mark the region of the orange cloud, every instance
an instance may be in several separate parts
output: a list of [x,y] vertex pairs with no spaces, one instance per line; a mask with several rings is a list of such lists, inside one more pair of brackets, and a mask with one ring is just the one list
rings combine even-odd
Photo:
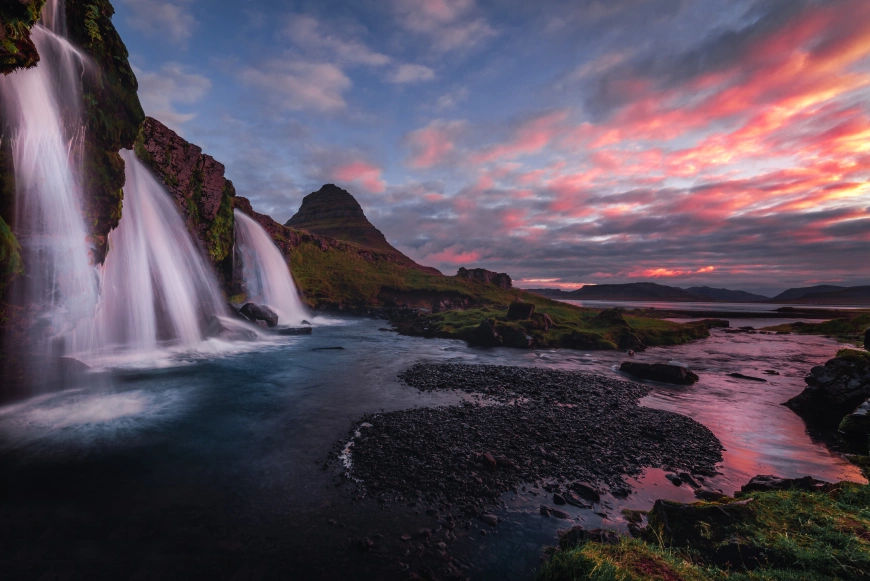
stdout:
[[381,193],[385,191],[385,183],[381,176],[382,170],[374,165],[361,161],[356,161],[337,167],[332,173],[333,178],[341,181],[356,182],[367,190],[373,193]]

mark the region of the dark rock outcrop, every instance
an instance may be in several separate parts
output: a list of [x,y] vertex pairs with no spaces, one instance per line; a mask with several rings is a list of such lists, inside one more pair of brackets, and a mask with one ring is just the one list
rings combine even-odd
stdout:
[[483,320],[480,324],[471,334],[469,338],[469,343],[473,345],[488,347],[498,346],[502,345],[502,338],[497,332],[489,320]]
[[233,199],[236,194],[233,184],[224,177],[225,166],[202,151],[200,147],[188,142],[158,121],[150,117],[145,119],[136,143],[136,155],[157,174],[175,200],[184,217],[191,232],[195,234],[206,250],[213,264],[219,265],[219,269],[228,279],[233,245]]
[[830,490],[833,485],[830,483],[816,479],[810,476],[806,476],[801,478],[783,478],[771,475],[759,475],[754,477],[746,484],[741,487],[741,494],[744,495],[755,492],[783,491],[792,489],[810,492],[824,492]]
[[687,368],[674,365],[657,363],[651,364],[636,362],[623,362],[619,369],[624,372],[639,378],[658,382],[682,385],[691,385],[699,380],[698,376]]
[[0,3],[0,73],[6,75],[20,68],[31,68],[39,62],[39,56],[30,36],[30,30],[39,19],[45,0],[11,0]]
[[849,437],[865,441],[870,434],[870,398],[849,415],[845,416],[838,427],[838,430]]
[[535,311],[535,305],[531,303],[527,303],[522,301],[515,301],[509,305],[507,316],[507,321],[512,321],[527,320],[531,318]]
[[844,416],[852,412],[858,406],[870,397],[870,353],[853,350],[844,350],[821,366],[813,367],[805,379],[807,386],[801,393],[787,401],[785,405],[809,421],[834,427],[838,425]]
[[0,297],[2,297],[5,290],[8,286],[22,271],[22,263],[20,253],[21,247],[11,230],[0,216]]
[[239,313],[254,322],[259,321],[263,321],[270,327],[275,327],[278,323],[278,316],[272,309],[265,305],[259,305],[252,303],[247,303],[240,309]]
[[490,284],[494,284],[500,288],[508,289],[512,288],[512,282],[511,278],[508,274],[491,271],[480,268],[468,269],[459,267],[456,277]]
[[590,321],[594,324],[609,326],[631,327],[625,319],[624,319],[621,308],[611,308],[600,312]]

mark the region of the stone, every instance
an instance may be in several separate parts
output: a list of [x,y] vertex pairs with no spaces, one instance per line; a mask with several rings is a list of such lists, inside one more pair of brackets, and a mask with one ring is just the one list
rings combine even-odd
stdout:
[[515,301],[510,304],[507,315],[507,320],[512,321],[527,320],[531,318],[535,311],[535,304],[521,301]]
[[456,277],[488,284],[492,284],[500,288],[507,289],[512,288],[512,281],[510,276],[505,273],[498,273],[480,268],[468,269],[462,267],[458,269]]
[[729,499],[729,497],[723,493],[706,489],[700,488],[694,491],[694,496],[698,499],[707,502],[720,502]]
[[594,503],[600,502],[600,494],[596,489],[589,484],[582,482],[575,482],[570,485],[569,488],[577,493],[582,498]]
[[263,321],[270,327],[275,327],[278,323],[278,316],[270,307],[263,305],[259,305],[252,303],[247,303],[238,311],[245,317],[252,321]]
[[493,455],[489,451],[481,455],[481,461],[487,469],[491,471],[495,471],[497,467],[497,462]]
[[553,496],[553,502],[557,505],[565,505],[567,502],[565,497],[558,493],[554,493]]
[[666,474],[665,476],[673,485],[677,487],[682,486],[683,482],[677,475],[671,474]]
[[830,428],[837,427],[845,415],[851,413],[870,397],[870,355],[862,351],[848,350],[829,360],[822,366],[813,367],[805,379],[807,386],[801,393],[790,399],[784,404],[806,420]]
[[473,345],[488,347],[500,346],[502,344],[502,340],[489,320],[483,320],[480,324],[471,334],[468,341]]
[[485,523],[494,526],[498,524],[499,520],[497,516],[487,513],[480,515],[480,519]]
[[573,527],[569,531],[564,531],[559,534],[559,547],[563,550],[567,550],[587,542],[594,542],[606,545],[615,545],[620,543],[620,536],[613,531],[598,528],[586,531],[582,526],[578,525]]
[[753,492],[783,491],[793,489],[810,492],[822,492],[830,490],[833,485],[830,483],[816,479],[810,476],[806,476],[801,478],[788,479],[770,475],[759,475],[752,478],[746,485],[742,486],[740,491],[743,495]]
[[561,510],[555,508],[551,508],[550,511],[551,516],[563,520],[571,520],[572,516],[568,513]]
[[308,326],[309,327],[282,327],[273,329],[274,334],[281,336],[311,335],[312,335],[312,327]]
[[550,517],[551,513],[551,509],[545,505],[541,505],[539,511],[542,516]]
[[848,436],[854,438],[859,438],[866,441],[866,439],[870,434],[870,398],[849,415],[845,416],[838,427],[839,431]]
[[374,546],[374,542],[371,538],[367,537],[363,537],[358,541],[358,545],[361,550],[368,551]]
[[690,385],[697,382],[699,379],[697,375],[685,367],[675,365],[658,363],[653,364],[634,362],[623,362],[619,370],[639,378],[658,382],[675,384],[680,385]]
[[617,326],[629,328],[630,326],[623,316],[621,308],[611,308],[603,311],[590,320],[594,324],[609,326]]
[[767,380],[763,378],[756,377],[742,374],[743,373],[729,373],[728,375],[731,377],[741,379],[752,381],[761,382],[767,382]]
[[234,319],[222,318],[212,315],[209,318],[204,329],[204,336],[207,338],[220,338],[229,341],[256,341],[258,337],[256,332],[245,323]]
[[509,347],[527,349],[532,347],[534,342],[533,338],[531,336],[527,335],[525,331],[517,327],[502,325],[497,330],[501,337],[503,345]]

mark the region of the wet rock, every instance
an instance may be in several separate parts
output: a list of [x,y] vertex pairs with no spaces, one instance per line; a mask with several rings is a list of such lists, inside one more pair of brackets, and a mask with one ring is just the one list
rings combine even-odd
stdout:
[[509,321],[514,321],[527,320],[531,318],[535,311],[535,304],[521,301],[515,301],[510,304],[506,318]]
[[204,336],[207,338],[220,338],[229,341],[255,341],[258,337],[257,333],[243,322],[231,319],[219,317],[212,315],[209,318],[204,329]]
[[730,373],[728,374],[730,377],[747,380],[751,381],[762,382],[767,382],[767,380],[763,378],[756,377],[742,374],[743,373],[738,373]]
[[722,492],[712,491],[707,489],[699,488],[694,491],[694,496],[698,499],[707,502],[721,502],[730,498]]
[[682,486],[683,482],[677,475],[673,474],[666,474],[665,477],[667,479],[675,486],[680,487],[678,486]]
[[805,378],[807,386],[801,393],[787,401],[785,405],[810,422],[832,427],[837,426],[843,418],[870,397],[870,355],[860,351],[847,351],[839,356],[827,361],[824,366],[815,366]]
[[658,382],[682,385],[691,385],[699,380],[698,376],[687,368],[674,365],[657,363],[653,364],[634,362],[623,362],[619,369],[624,372],[639,378]]
[[480,519],[487,524],[494,526],[498,524],[498,518],[494,515],[486,513],[480,516]]
[[270,307],[263,305],[259,305],[252,303],[247,303],[241,308],[239,312],[251,321],[263,321],[270,327],[275,327],[278,323],[278,316]]
[[367,537],[363,537],[357,543],[359,548],[364,551],[368,551],[374,546],[374,542],[371,538]]
[[613,531],[598,528],[590,530],[585,530],[583,526],[577,525],[566,531],[559,533],[559,545],[561,549],[567,550],[589,541],[607,545],[615,545],[620,543],[620,536]]
[[489,320],[483,320],[480,324],[471,334],[469,338],[469,343],[476,346],[491,347],[499,346],[502,344],[502,340]]
[[527,349],[533,346],[533,338],[524,331],[523,329],[512,326],[501,326],[497,330],[501,336],[503,345],[509,347]]
[[853,412],[849,415],[845,416],[838,427],[839,431],[852,438],[860,438],[864,440],[870,435],[870,399],[868,399]]
[[572,518],[570,514],[564,511],[554,508],[550,508],[550,516],[563,520],[569,520]]
[[495,459],[491,453],[487,452],[481,455],[481,461],[487,469],[495,471],[497,467],[497,463]]
[[[564,494],[563,498],[567,503],[579,508],[588,509],[592,509],[592,504],[583,500],[576,495],[570,492]],[[554,502],[558,503],[554,498]]]
[[312,327],[308,326],[306,327],[278,327],[273,330],[274,334],[281,336],[283,336],[312,335]]
[[600,502],[600,493],[591,485],[584,482],[574,482],[569,486],[571,490],[575,491],[580,497],[594,503]]
[[558,493],[554,493],[553,496],[553,502],[557,505],[563,505],[567,504],[566,498],[562,496],[562,495]]
[[778,477],[771,475],[758,475],[753,478],[745,485],[741,487],[741,493],[745,495],[752,492],[760,492],[790,490],[793,489],[811,492],[824,491],[830,490],[833,485],[830,483],[816,479],[810,476],[792,479]]

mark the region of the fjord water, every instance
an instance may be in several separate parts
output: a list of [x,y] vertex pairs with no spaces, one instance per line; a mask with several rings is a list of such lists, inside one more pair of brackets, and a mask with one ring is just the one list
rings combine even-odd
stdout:
[[226,315],[218,284],[212,271],[192,239],[172,199],[165,189],[131,151],[125,150],[120,153],[125,165],[124,208],[118,227],[109,234],[109,252],[102,269],[100,298],[92,333],[84,356],[122,352],[151,353],[163,346],[191,346],[204,340],[203,329],[209,317]]
[[79,187],[80,167],[79,145],[83,129],[81,109],[82,97],[80,78],[90,68],[88,59],[62,36],[65,31],[62,2],[52,0],[46,5],[44,22],[33,27],[32,38],[41,57],[39,66],[0,77],[0,91],[6,116],[9,121],[16,190],[15,232],[21,244],[27,272],[15,289],[13,298],[38,305],[43,325],[38,348],[56,353],[65,352],[79,322],[92,318],[98,297],[97,274],[90,260],[89,233],[85,225],[82,197]]
[[271,237],[257,222],[237,209],[234,213],[235,221],[235,237],[234,260],[241,275],[246,301],[269,306],[279,315],[279,325],[298,325],[308,316],[295,286],[287,263]]

